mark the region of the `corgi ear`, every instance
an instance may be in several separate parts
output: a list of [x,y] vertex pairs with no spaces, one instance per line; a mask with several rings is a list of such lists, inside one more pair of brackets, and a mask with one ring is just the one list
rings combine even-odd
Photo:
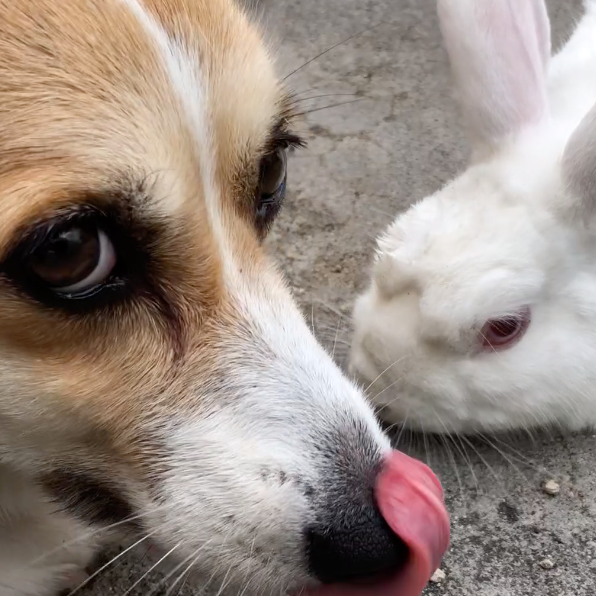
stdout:
[[583,222],[595,211],[596,203],[596,106],[595,104],[582,120],[570,137],[563,153],[562,166],[563,178],[573,198],[573,206],[575,211],[579,211],[579,217]]
[[548,117],[548,102],[546,82],[548,64],[551,53],[550,25],[545,4],[542,0],[438,0],[438,12],[441,30],[453,73],[457,94],[463,113],[470,142],[474,153],[479,154],[491,152],[508,139]]

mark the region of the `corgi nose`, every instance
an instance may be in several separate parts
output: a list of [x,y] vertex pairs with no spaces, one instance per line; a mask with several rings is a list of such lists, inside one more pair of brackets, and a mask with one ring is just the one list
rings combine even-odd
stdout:
[[401,539],[394,534],[381,515],[371,493],[370,502],[349,507],[337,512],[327,524],[310,530],[307,535],[309,560],[311,571],[322,584],[343,583],[359,580],[373,579],[378,576],[396,572],[408,559],[408,549]]

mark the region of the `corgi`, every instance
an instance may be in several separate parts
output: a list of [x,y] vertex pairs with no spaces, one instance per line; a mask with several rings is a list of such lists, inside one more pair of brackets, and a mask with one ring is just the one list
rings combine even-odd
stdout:
[[[291,93],[281,83],[260,30],[232,0],[0,0],[0,457],[0,596],[55,596],[63,590],[78,591],[82,571],[119,529],[163,550],[201,586],[207,582],[222,595],[330,593],[340,585],[393,573],[408,557],[408,547],[381,515],[375,496],[375,481],[392,449],[359,389],[347,380],[312,335],[263,242],[283,202],[286,189],[287,149],[303,144],[294,131]],[[355,594],[372,594],[375,583],[353,588]]]

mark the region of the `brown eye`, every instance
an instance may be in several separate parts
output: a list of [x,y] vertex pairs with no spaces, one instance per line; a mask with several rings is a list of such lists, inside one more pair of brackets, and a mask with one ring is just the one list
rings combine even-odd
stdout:
[[41,245],[36,248],[27,261],[30,271],[40,280],[56,293],[66,295],[85,295],[97,288],[108,278],[116,262],[115,250],[110,240],[101,230],[73,226],[51,233]]
[[492,351],[506,349],[510,347],[520,340],[529,326],[531,319],[529,307],[516,314],[507,316],[500,318],[487,321],[482,328],[480,334],[480,338],[484,349]]
[[263,158],[260,165],[260,173],[256,199],[256,221],[257,227],[261,230],[266,230],[280,210],[285,194],[287,159],[285,149],[279,148]]

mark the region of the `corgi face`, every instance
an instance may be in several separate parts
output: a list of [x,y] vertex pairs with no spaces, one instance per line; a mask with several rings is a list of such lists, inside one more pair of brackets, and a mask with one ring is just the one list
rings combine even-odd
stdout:
[[[261,244],[285,194],[285,149],[300,141],[291,133],[290,103],[256,31],[230,0],[0,0],[0,454],[4,462],[38,483],[74,516],[99,527],[130,518],[137,531],[173,553],[176,559],[231,593],[279,593],[341,578],[324,556],[313,561],[312,537],[338,524],[351,523],[349,510],[378,526],[371,491],[378,464],[390,447],[359,392],[346,380],[311,335],[283,281]],[[404,551],[390,535],[391,566]]]

